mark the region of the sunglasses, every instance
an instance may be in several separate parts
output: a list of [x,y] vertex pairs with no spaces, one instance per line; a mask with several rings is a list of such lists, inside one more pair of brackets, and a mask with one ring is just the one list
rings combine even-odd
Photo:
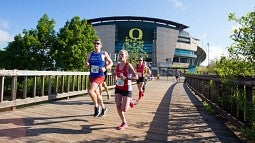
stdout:
[[94,43],[94,45],[100,45],[102,43]]

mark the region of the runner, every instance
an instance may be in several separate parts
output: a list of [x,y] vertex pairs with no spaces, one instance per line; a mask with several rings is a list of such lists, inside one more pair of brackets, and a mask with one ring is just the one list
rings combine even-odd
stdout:
[[[105,78],[104,73],[107,69],[111,69],[113,63],[107,52],[103,51],[101,53],[102,44],[100,40],[101,39],[98,39],[94,41],[94,51],[89,53],[88,52],[87,59],[85,65],[86,66],[90,66],[89,85],[89,87],[88,92],[94,104],[94,117],[100,116],[104,116],[105,115],[107,111],[107,107],[104,105],[102,96],[100,93],[99,89],[99,85],[103,83]],[[99,105],[101,106],[102,110],[102,112],[100,112],[100,108]],[[106,62],[109,64],[105,65],[105,63]]]
[[132,87],[131,80],[137,80],[137,75],[133,67],[130,63],[127,62],[128,54],[129,53],[125,50],[121,50],[119,53],[118,58],[119,56],[119,62],[116,66],[114,73],[114,76],[116,80],[115,97],[115,101],[117,109],[118,114],[122,122],[120,126],[117,127],[118,130],[122,130],[126,128],[128,125],[128,123],[126,119],[125,114],[128,109],[134,105],[132,99]]

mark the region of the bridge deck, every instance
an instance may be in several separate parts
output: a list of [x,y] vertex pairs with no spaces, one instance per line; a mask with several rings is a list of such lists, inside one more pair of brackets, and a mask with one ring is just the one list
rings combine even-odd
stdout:
[[[126,115],[129,125],[127,129],[120,131],[115,129],[121,122],[117,114],[113,95],[110,100],[105,99],[105,104],[109,109],[107,113],[104,117],[93,117],[93,105],[88,95],[67,99],[55,101],[56,102],[42,104],[21,108],[14,111],[0,112],[0,142],[67,142],[65,143],[74,142],[153,142],[151,143],[167,142],[241,142],[229,129],[225,127],[223,123],[212,115],[205,112],[201,103],[187,88],[182,82],[176,84],[173,78],[150,81],[147,86],[145,95],[141,102],[132,109],[129,109]],[[137,89],[135,84],[133,87],[133,97],[137,99]]]

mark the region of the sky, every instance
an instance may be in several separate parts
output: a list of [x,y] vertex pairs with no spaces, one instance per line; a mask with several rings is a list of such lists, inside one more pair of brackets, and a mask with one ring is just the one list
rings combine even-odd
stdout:
[[[172,21],[186,25],[190,27],[184,30],[189,32],[191,36],[199,39],[207,54],[209,51],[209,61],[218,59],[223,55],[227,56],[227,52],[226,48],[234,42],[230,39],[230,35],[233,28],[237,26],[235,22],[228,21],[228,17],[229,13],[235,13],[238,18],[250,12],[255,11],[255,0],[175,0],[0,0],[0,48],[3,49],[12,41],[15,35],[21,34],[24,29],[28,30],[36,28],[38,21],[44,14],[48,15],[49,19],[54,19],[56,23],[55,28],[56,32],[65,25],[66,22],[71,20],[73,17],[78,16],[82,19],[88,19],[113,16],[137,16],[157,18]],[[203,65],[207,65],[208,61],[208,57],[202,64]]]

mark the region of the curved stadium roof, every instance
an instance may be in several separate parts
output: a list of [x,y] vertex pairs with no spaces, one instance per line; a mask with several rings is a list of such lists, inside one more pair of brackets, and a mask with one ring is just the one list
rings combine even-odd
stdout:
[[108,22],[121,21],[125,21],[123,20],[130,21],[139,21],[143,22],[143,21],[156,23],[163,24],[176,27],[177,28],[183,30],[181,29],[185,29],[189,27],[188,26],[175,22],[162,19],[146,17],[130,16],[114,16],[112,17],[105,17],[90,19],[87,20],[87,22],[92,24]]

